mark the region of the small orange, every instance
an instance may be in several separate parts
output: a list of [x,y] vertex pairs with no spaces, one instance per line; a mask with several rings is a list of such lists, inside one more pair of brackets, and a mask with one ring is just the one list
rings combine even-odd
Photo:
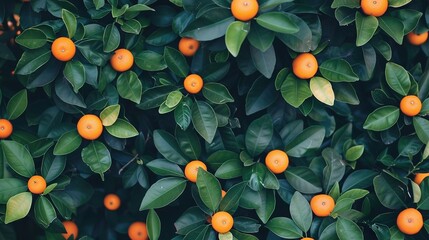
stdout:
[[27,185],[30,192],[34,194],[41,194],[45,191],[47,184],[45,180],[42,176],[37,175],[33,175],[28,181]]
[[118,209],[121,205],[121,200],[118,195],[111,193],[112,194],[107,194],[104,199],[104,205],[106,208],[107,209],[113,211]]
[[85,139],[90,140],[94,140],[98,138],[102,133],[103,129],[102,121],[101,120],[98,116],[91,114],[86,114],[80,118],[77,124],[77,129],[80,136]]
[[301,53],[293,60],[292,67],[293,73],[299,78],[303,79],[307,79],[311,78],[317,73],[318,69],[318,64],[317,60],[313,54],[309,53]]
[[193,160],[186,165],[185,170],[185,177],[190,181],[195,183],[197,180],[198,169],[201,168],[207,171],[207,166],[201,161],[197,160]]
[[318,194],[313,197],[310,202],[310,206],[314,214],[319,217],[326,217],[330,215],[330,214],[333,210],[335,206],[335,202],[333,198],[330,196],[326,194]]
[[110,60],[111,65],[113,69],[119,72],[123,72],[128,70],[132,67],[134,63],[134,59],[133,55],[129,50],[125,49],[117,49],[113,55],[112,56]]
[[420,185],[423,180],[427,177],[429,176],[429,173],[416,173],[414,178],[414,182],[419,185]]
[[224,198],[226,194],[226,191],[222,190],[221,189],[221,194],[222,198]]
[[192,38],[190,38],[184,37],[180,39],[178,47],[180,52],[185,56],[190,57],[194,55],[197,51],[199,47],[199,41],[196,40]]
[[285,151],[279,150],[272,150],[266,155],[265,159],[265,163],[268,169],[272,171],[273,173],[278,174],[283,173],[287,168],[289,164],[289,160],[288,156]]
[[73,41],[70,39],[66,37],[60,37],[55,40],[54,41],[51,47],[51,51],[54,57],[59,60],[62,61],[67,61],[71,60],[74,56],[76,52],[76,47]]
[[191,94],[196,94],[200,92],[203,87],[203,79],[197,74],[189,74],[185,79],[183,84],[186,91]]
[[427,41],[429,34],[427,30],[426,32],[425,32],[418,34],[414,32],[411,32],[407,34],[407,38],[410,44],[418,46],[421,45]]
[[233,16],[237,19],[243,21],[248,21],[254,18],[257,14],[259,10],[259,5],[257,1],[258,0],[233,0],[231,3],[231,11]]
[[313,238],[309,237],[304,237],[306,238],[301,238],[301,240],[315,240]]
[[3,139],[7,138],[12,134],[13,130],[13,126],[9,120],[5,119],[0,119],[0,139]]
[[69,239],[73,234],[73,239],[77,239],[78,235],[78,228],[76,224],[72,221],[67,220],[62,222],[64,227],[65,228],[67,233],[63,233],[62,235],[64,239]]
[[360,5],[362,9],[362,10],[366,15],[378,17],[382,16],[387,11],[388,7],[388,0],[361,0],[361,4]]
[[406,234],[411,235],[415,234],[419,232],[423,226],[423,219],[422,215],[417,209],[413,208],[408,208],[404,210],[403,210],[398,214],[396,223],[398,228],[401,232]]
[[128,229],[128,235],[131,240],[148,240],[148,236],[146,224],[144,222],[136,221],[131,224]]
[[223,211],[219,211],[212,216],[211,223],[214,230],[219,233],[226,233],[230,231],[233,226],[234,222],[234,221],[231,215],[227,212]]
[[422,108],[422,104],[420,99],[416,96],[412,95],[408,95],[404,97],[403,97],[400,103],[400,110],[406,115],[411,117],[416,115],[419,114]]

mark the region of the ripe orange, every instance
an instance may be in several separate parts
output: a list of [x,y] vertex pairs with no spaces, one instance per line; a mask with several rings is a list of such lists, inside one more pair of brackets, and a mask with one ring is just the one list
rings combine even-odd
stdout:
[[427,177],[429,176],[429,173],[416,173],[415,175],[414,182],[419,185],[420,185],[423,180]]
[[132,67],[134,62],[134,58],[132,54],[129,50],[125,49],[117,49],[113,55],[112,56],[110,60],[111,65],[113,69],[119,72],[123,72],[128,70]]
[[306,238],[301,238],[301,240],[313,240],[315,239],[308,237],[304,237]]
[[230,231],[233,226],[234,222],[234,221],[231,215],[227,212],[223,211],[219,211],[213,215],[211,220],[212,226],[215,231],[219,233],[226,233]]
[[3,139],[7,138],[12,134],[13,130],[13,126],[9,120],[5,119],[0,119],[0,139]]
[[107,209],[113,211],[118,209],[121,205],[121,200],[118,195],[114,194],[107,194],[104,199],[104,205],[106,208]]
[[422,108],[422,104],[420,100],[417,96],[412,95],[408,95],[408,96],[403,97],[400,103],[400,110],[406,115],[411,117],[416,115],[419,114]]
[[279,150],[272,150],[266,155],[265,159],[265,163],[268,169],[272,171],[273,173],[278,174],[283,173],[287,168],[289,164],[289,160],[288,156],[285,151]]
[[257,1],[258,0],[233,0],[231,3],[231,11],[233,16],[237,19],[243,21],[247,21],[253,19],[257,14],[259,10],[259,5]]
[[148,235],[147,231],[146,224],[143,222],[136,221],[131,224],[128,229],[128,235],[131,240],[148,240]]
[[183,84],[186,91],[191,94],[196,94],[201,91],[201,90],[203,87],[203,80],[199,75],[195,74],[189,74],[185,79]]
[[37,175],[33,175],[28,181],[27,185],[30,192],[34,194],[41,194],[45,191],[47,184],[45,180],[42,176]]
[[423,226],[423,219],[422,215],[417,209],[413,208],[408,208],[402,211],[401,211],[397,217],[397,221],[396,221],[398,229],[402,232],[406,234],[411,235],[415,234],[419,232]]
[[193,160],[186,165],[185,170],[185,177],[190,181],[195,183],[197,180],[198,169],[200,168],[200,167],[206,171],[207,171],[207,166],[201,161],[197,160]]
[[313,197],[310,202],[310,206],[313,212],[316,216],[322,217],[326,217],[330,215],[330,214],[333,210],[335,206],[335,202],[333,198],[331,196],[324,194],[318,194]]
[[221,191],[221,195],[223,199],[226,194],[226,191],[222,190]]
[[103,129],[102,121],[101,120],[98,116],[91,114],[86,114],[80,118],[77,124],[77,129],[80,136],[85,139],[90,140],[94,140],[98,138],[102,133]]
[[55,40],[54,41],[51,47],[51,51],[54,57],[59,60],[62,61],[67,61],[71,60],[74,56],[76,52],[76,48],[74,42],[70,39],[66,37],[60,37]]
[[361,0],[361,6],[362,10],[366,15],[378,17],[384,15],[388,8],[388,0]]
[[303,79],[307,79],[311,78],[315,75],[318,70],[318,64],[317,60],[313,54],[309,53],[301,53],[293,60],[292,67],[293,73],[299,78]]
[[180,39],[178,47],[180,52],[185,56],[189,57],[194,55],[197,51],[199,47],[199,41],[196,40],[192,38],[190,38],[184,37]]
[[421,45],[427,41],[429,34],[427,31],[420,34],[416,34],[418,33],[411,32],[407,34],[407,38],[410,43],[410,44],[418,46],[419,45]]
[[73,239],[77,239],[78,235],[78,228],[76,224],[72,221],[67,220],[62,222],[67,233],[63,233],[62,235],[64,238],[65,239],[69,239],[73,234]]

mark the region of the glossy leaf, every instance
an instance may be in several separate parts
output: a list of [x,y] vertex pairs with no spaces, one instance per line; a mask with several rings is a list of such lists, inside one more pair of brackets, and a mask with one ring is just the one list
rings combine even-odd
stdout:
[[164,58],[166,63],[168,67],[176,76],[181,77],[186,77],[189,73],[189,66],[187,63],[186,59],[183,54],[182,54],[177,50],[173,48],[167,46],[164,50]]
[[23,192],[27,190],[27,182],[24,181],[16,178],[3,178],[1,179],[0,180],[0,204],[6,204],[9,199],[10,198],[15,195],[19,193]]
[[148,215],[147,215],[146,219],[147,229],[148,235],[151,240],[155,240],[159,239],[161,232],[161,221],[157,213],[153,209],[149,209]]
[[325,61],[320,64],[319,69],[322,75],[327,79],[332,82],[354,82],[359,80],[358,76],[353,70],[349,63],[343,59],[330,59]]
[[288,15],[284,14],[281,12],[268,12],[270,13],[265,13],[260,15],[256,18],[255,18],[257,23],[263,27],[276,32],[283,33],[292,34],[298,32],[299,29],[291,19],[289,19]]
[[391,89],[403,96],[407,95],[410,90],[411,86],[411,81],[408,72],[401,66],[397,64],[392,62],[388,62],[386,65],[385,73],[386,77],[386,80]]
[[356,46],[362,46],[366,44],[373,36],[378,27],[379,23],[376,17],[372,16],[368,16],[364,15],[359,12],[356,12],[356,17],[355,15],[356,21],[356,29],[357,31]]
[[302,236],[302,232],[296,224],[295,224],[293,220],[285,217],[275,217],[277,218],[272,218],[268,223],[267,221],[266,227],[272,232],[278,236],[287,239],[292,239],[301,238]]
[[23,145],[17,142],[9,140],[2,140],[1,144],[4,156],[9,166],[18,174],[24,177],[29,178],[35,174],[35,165],[30,153]]
[[208,172],[200,168],[198,171],[196,184],[198,188],[198,192],[201,199],[207,208],[208,207],[211,211],[215,212],[218,207],[221,200],[221,187],[219,182],[215,176]]
[[102,143],[98,141],[92,141],[89,145],[82,149],[81,155],[83,162],[85,162],[90,168],[94,173],[98,173],[101,177],[103,180],[104,178],[104,173],[109,170],[112,163],[112,161],[110,153],[106,146]]
[[400,112],[399,108],[395,106],[385,106],[378,108],[368,115],[363,127],[365,129],[375,131],[383,131],[388,129],[392,127],[397,122],[399,118]]
[[21,219],[27,216],[30,210],[32,202],[32,194],[29,192],[24,192],[17,194],[9,199],[7,202],[6,207],[6,211],[4,223],[7,224]]
[[8,115],[9,120],[13,120],[16,119],[24,113],[27,108],[28,104],[28,96],[27,91],[28,90],[24,89],[19,91],[12,96],[8,102],[6,107],[6,111]]
[[292,74],[289,74],[283,83],[281,87],[281,93],[286,102],[293,106],[293,107],[297,108],[308,98],[312,96],[312,92],[311,91],[308,83],[304,80],[299,79]]
[[163,130],[155,130],[153,134],[153,137],[155,146],[161,155],[162,155],[168,160],[174,163],[176,163],[180,165],[186,165],[188,161],[183,155],[178,144],[176,140],[172,135],[167,132]]
[[159,180],[150,187],[146,193],[141,203],[140,207],[140,211],[148,209],[152,209],[161,208],[166,206],[178,198],[182,194],[185,189],[187,180],[179,178],[167,177]]
[[301,193],[297,192],[296,191],[292,197],[289,209],[290,209],[291,216],[296,225],[304,232],[307,232],[310,228],[312,220],[313,213],[312,213],[309,202],[306,199]]
[[47,197],[41,196],[36,200],[35,204],[34,209],[36,221],[40,224],[45,228],[49,227],[50,224],[55,220],[57,216],[54,208],[51,202],[46,198]]
[[222,104],[232,102],[234,102],[234,99],[228,90],[225,86],[219,83],[208,83],[204,85],[202,92],[205,98],[211,102],[215,104]]
[[321,102],[326,104],[327,105],[332,106],[334,105],[335,97],[334,91],[333,91],[331,83],[327,80],[321,77],[312,77],[310,81],[310,89],[316,99],[317,99]]
[[213,109],[208,103],[201,101],[197,101],[192,105],[191,110],[192,122],[195,129],[200,135],[202,137],[209,143],[213,141],[217,128],[218,122],[217,118]]
[[63,73],[65,77],[72,86],[75,93],[78,93],[79,89],[81,89],[84,85],[86,81],[86,75],[84,65],[79,61],[68,61],[65,66]]
[[22,33],[16,37],[15,41],[20,45],[26,48],[31,49],[36,49],[44,46],[47,42],[47,37],[44,32],[39,29],[35,28],[29,28],[25,30]]
[[118,77],[116,87],[117,85],[118,92],[121,97],[129,100],[137,104],[139,104],[141,99],[142,93],[142,84],[136,73],[132,71],[128,71],[123,73]]
[[245,139],[246,148],[249,154],[254,157],[262,153],[266,148],[271,140],[273,133],[273,129],[272,120],[269,115],[265,115],[253,121],[249,126],[246,132]]
[[114,124],[118,118],[121,106],[118,104],[114,104],[116,105],[111,105],[103,109],[100,114],[100,119],[102,120],[103,126],[108,127],[106,126],[110,126]]
[[235,21],[228,26],[225,36],[225,43],[229,52],[230,52],[232,56],[236,57],[240,51],[240,49],[250,29],[250,25],[248,22],[236,21]]
[[71,153],[77,149],[81,145],[82,139],[75,128],[61,135],[54,147],[54,154],[57,155],[66,155]]

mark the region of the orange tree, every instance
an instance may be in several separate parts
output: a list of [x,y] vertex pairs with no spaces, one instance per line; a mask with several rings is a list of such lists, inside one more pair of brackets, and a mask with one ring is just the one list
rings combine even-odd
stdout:
[[424,1],[398,0],[350,1],[336,0],[291,1],[287,0],[31,0],[0,1],[0,72],[0,239],[249,239],[429,239],[429,221],[429,165],[427,159],[429,155],[429,83],[428,3]]

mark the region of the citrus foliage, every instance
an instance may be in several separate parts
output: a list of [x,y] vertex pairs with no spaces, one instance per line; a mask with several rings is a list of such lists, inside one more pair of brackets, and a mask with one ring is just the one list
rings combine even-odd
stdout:
[[[426,60],[429,54],[427,2],[410,0],[368,1],[323,0],[305,1],[275,0],[120,0],[30,0],[32,1],[0,1],[0,71],[0,134],[0,239],[61,239],[71,236],[85,239],[264,239],[429,239],[429,180],[423,178],[429,170],[428,158],[429,154],[429,66]],[[23,226],[33,226],[23,232]]]

